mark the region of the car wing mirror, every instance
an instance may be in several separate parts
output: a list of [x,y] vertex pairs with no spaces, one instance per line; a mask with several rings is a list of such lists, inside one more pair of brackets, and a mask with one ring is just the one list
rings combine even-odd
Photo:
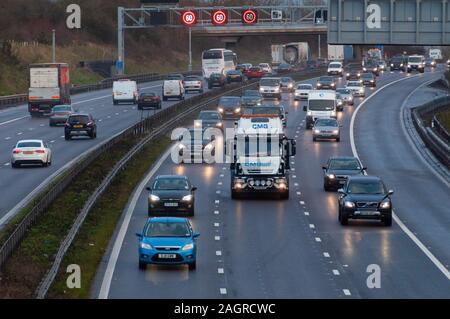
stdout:
[[152,191],[152,188],[150,187],[146,187],[147,192],[148,191]]
[[196,191],[197,189],[197,187],[193,187],[192,186],[191,191]]
[[327,170],[327,167],[326,166],[322,166],[323,171],[324,170]]
[[143,234],[141,233],[135,233],[136,236],[140,239],[144,238],[143,237]]
[[394,191],[393,190],[389,190],[388,193],[389,196],[394,194]]
[[200,235],[200,233],[194,233],[193,236],[193,238],[198,238]]

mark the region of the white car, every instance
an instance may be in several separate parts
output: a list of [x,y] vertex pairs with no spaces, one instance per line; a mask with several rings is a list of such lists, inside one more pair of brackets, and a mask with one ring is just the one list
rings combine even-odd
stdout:
[[190,91],[198,91],[199,93],[203,93],[203,81],[201,77],[199,76],[191,75],[193,76],[186,76],[184,79],[184,88],[186,92],[186,93]]
[[19,140],[15,146],[12,152],[11,160],[11,164],[12,168],[16,168],[21,166],[23,164],[37,164],[41,165],[45,167],[51,165],[52,157],[52,153],[50,149],[46,143],[41,140]]
[[341,77],[342,77],[344,72],[343,68],[343,64],[341,62],[337,62],[333,61],[328,66],[328,67],[327,71],[328,75],[338,75]]
[[314,90],[313,85],[309,84],[298,84],[295,91],[294,95],[294,99],[297,100],[308,99],[310,91]]
[[167,101],[168,98],[177,98],[181,100],[184,100],[185,96],[185,91],[183,83],[181,80],[165,80],[163,83],[162,93],[162,97],[163,101]]
[[349,81],[347,82],[346,89],[348,89],[352,91],[354,97],[365,97],[365,88],[363,83],[360,79],[360,81]]
[[122,79],[113,82],[113,105],[117,105],[121,102],[125,102],[130,103],[137,104],[139,93],[136,81],[134,81],[127,79]]
[[260,63],[259,66],[265,73],[272,73],[272,69],[270,65],[267,63]]

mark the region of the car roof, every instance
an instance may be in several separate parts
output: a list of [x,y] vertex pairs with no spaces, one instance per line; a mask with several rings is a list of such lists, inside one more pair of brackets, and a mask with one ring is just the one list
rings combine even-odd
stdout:
[[179,217],[153,217],[148,219],[148,222],[154,222],[173,223],[180,223],[187,222],[188,220],[187,218]]
[[349,176],[348,180],[351,181],[368,182],[380,182],[381,180],[381,178],[377,176],[359,175],[355,176]]
[[155,178],[158,179],[184,179],[188,180],[187,176],[181,175],[159,175]]

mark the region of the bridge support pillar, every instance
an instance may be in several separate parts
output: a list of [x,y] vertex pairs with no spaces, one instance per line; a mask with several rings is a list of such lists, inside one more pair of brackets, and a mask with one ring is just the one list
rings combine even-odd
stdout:
[[354,54],[354,58],[359,61],[363,59],[363,47],[360,45],[354,45],[353,48]]

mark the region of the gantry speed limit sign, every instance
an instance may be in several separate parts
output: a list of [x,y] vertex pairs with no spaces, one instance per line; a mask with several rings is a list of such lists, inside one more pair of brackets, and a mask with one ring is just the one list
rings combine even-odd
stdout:
[[255,24],[257,21],[257,13],[255,10],[251,9],[246,9],[242,14],[242,22],[245,24]]
[[212,12],[211,16],[211,20],[213,24],[218,25],[223,25],[227,23],[228,21],[228,16],[226,11],[224,10],[216,10]]
[[184,25],[191,26],[196,24],[197,20],[197,16],[195,12],[190,10],[186,11],[184,11],[181,18],[182,18],[182,22]]

